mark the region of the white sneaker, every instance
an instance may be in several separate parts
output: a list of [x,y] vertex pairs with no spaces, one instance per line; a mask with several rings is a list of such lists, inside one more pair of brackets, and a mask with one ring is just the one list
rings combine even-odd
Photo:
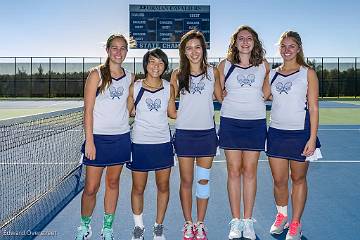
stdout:
[[236,218],[233,218],[230,222],[230,231],[228,236],[229,240],[240,240],[242,236],[243,227],[243,223],[240,219]]
[[163,232],[164,232],[164,228],[163,224],[158,224],[156,227],[154,224],[153,229],[153,240],[166,240],[166,239]]
[[288,217],[283,215],[284,214],[278,213],[276,216],[275,220],[270,229],[270,234],[281,234],[284,230],[284,229],[288,228],[288,222],[287,224]]
[[112,229],[104,228],[106,229],[102,229],[101,234],[101,239],[104,240],[114,240],[113,234],[113,230]]
[[132,239],[130,240],[144,240],[144,233],[145,229],[138,226],[135,226],[132,233]]
[[251,218],[247,219],[244,219],[242,220],[244,225],[243,228],[243,238],[250,239],[250,240],[254,240],[256,239],[256,235],[254,229],[253,223],[257,221],[256,220]]
[[92,235],[92,232],[90,224],[88,228],[86,226],[80,225],[82,226],[79,226],[77,230],[77,234],[75,240],[89,240]]

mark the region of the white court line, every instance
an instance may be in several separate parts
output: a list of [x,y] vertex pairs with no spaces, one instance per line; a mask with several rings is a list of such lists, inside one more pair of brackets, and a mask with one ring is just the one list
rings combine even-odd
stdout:
[[[0,163],[0,165],[70,165],[78,163],[79,162],[61,163],[55,163],[37,162],[31,162],[29,163]],[[320,163],[360,163],[360,160],[335,160],[331,161],[327,160],[316,160],[318,161],[313,161],[311,162]],[[215,160],[212,162],[217,163],[222,163],[227,161],[225,160]],[[262,159],[260,159],[259,162],[268,162],[268,160]]]
[[[30,132],[51,131],[64,131],[62,130],[45,129],[39,130],[30,130],[26,129],[20,130],[22,129],[16,130],[17,129],[11,131],[18,132],[25,132],[29,131]],[[318,131],[360,131],[360,127],[359,129],[318,129]],[[80,130],[65,130],[68,131],[82,131],[82,129],[78,129]]]
[[[63,129],[49,129],[33,130],[24,129],[22,130],[11,130],[11,132],[80,132],[84,130],[82,128],[77,130],[72,129],[66,130],[66,128],[61,128]],[[0,130],[0,132],[7,132],[5,131],[4,131]],[[78,127],[77,125],[76,127]]]
[[331,128],[327,129],[318,129],[318,131],[360,131],[360,128],[356,128],[346,129],[334,129]]
[[[11,131],[16,132],[38,132],[45,131],[43,132],[49,131],[47,132],[54,131],[65,131],[63,130],[58,130],[48,129],[36,130],[20,129],[16,130],[16,129]],[[360,127],[359,129],[318,129],[318,131],[360,131]],[[65,130],[71,132],[71,131],[75,131],[75,132],[79,131],[83,131],[83,129],[75,130],[71,129],[69,130]]]
[[48,107],[52,107],[57,106],[63,103],[59,102],[54,102],[50,104],[46,104],[45,102],[44,106],[40,106],[39,108]]
[[52,163],[42,162],[38,162],[22,163],[0,163],[0,165],[71,165],[79,163],[78,160],[77,162],[63,163]]
[[[311,163],[360,163],[360,160],[331,160],[333,161],[329,160],[318,160],[314,161],[311,161]],[[212,162],[219,163],[226,162],[226,160],[215,160]],[[260,159],[259,162],[268,162],[268,160],[264,159]]]

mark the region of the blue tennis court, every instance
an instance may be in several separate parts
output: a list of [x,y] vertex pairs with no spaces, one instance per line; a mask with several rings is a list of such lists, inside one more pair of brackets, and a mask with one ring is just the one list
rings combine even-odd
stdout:
[[[350,115],[353,119],[349,122],[357,124],[329,124],[324,119],[319,129],[318,135],[322,144],[323,159],[310,164],[308,178],[309,192],[306,208],[302,219],[303,225],[304,239],[357,239],[360,213],[357,209],[360,198],[359,186],[360,180],[360,150],[359,146],[360,132],[360,126],[359,115]],[[66,153],[72,159],[72,163],[56,162],[45,163],[40,159],[34,158],[16,165],[16,169],[10,163],[2,164],[0,174],[3,179],[11,179],[5,176],[20,174],[16,179],[24,178],[26,172],[16,170],[34,163],[30,170],[34,172],[30,182],[22,183],[24,193],[17,194],[18,187],[13,191],[5,188],[6,184],[1,184],[2,201],[7,200],[9,208],[24,201],[32,191],[38,190],[37,184],[44,185],[52,183],[57,175],[57,169],[66,168],[71,163],[71,170],[55,184],[51,185],[48,190],[29,206],[24,209],[11,219],[10,223],[0,230],[1,239],[38,239],[74,239],[80,216],[80,200],[84,177],[83,169],[74,167],[78,161],[78,153],[74,154]],[[222,151],[216,158],[213,165],[211,178],[212,190],[206,221],[209,239],[216,240],[227,239],[231,217],[227,196],[226,185],[227,175],[225,157]],[[285,239],[286,232],[276,237],[269,235],[269,229],[276,213],[272,191],[272,178],[265,154],[261,153],[258,171],[258,188],[253,217],[257,220],[255,224],[257,239]],[[4,158],[10,160],[18,157],[12,155],[15,147],[26,153],[26,146],[33,146],[48,141],[44,135],[36,135],[40,132],[46,132],[52,141],[59,145],[71,146],[74,152],[78,147],[71,143],[76,140],[78,145],[82,140],[75,136],[81,136],[81,114],[66,110],[74,118],[70,120],[61,120],[54,131],[56,135],[51,135],[48,126],[48,121],[44,120],[44,126],[38,129],[31,129],[33,135],[37,136],[36,142],[23,142],[22,146],[3,145],[7,148],[1,153],[2,163]],[[131,180],[131,172],[124,167],[121,177],[120,196],[114,226],[115,239],[130,239],[133,226],[133,222],[130,202]],[[172,169],[171,182],[171,192],[169,205],[164,224],[166,236],[169,240],[180,239],[183,220],[178,193],[179,185],[179,170],[177,166]],[[154,174],[149,174],[148,186],[145,193],[144,221],[146,229],[145,239],[152,239],[152,228],[155,218],[156,196]],[[92,218],[93,239],[99,239],[102,226],[104,187],[101,187],[97,198],[98,202]],[[331,102],[321,102],[320,106],[324,111],[327,107],[331,110],[342,106],[353,105],[351,110],[357,109],[358,104]],[[4,207],[1,211],[1,216],[9,210]],[[19,125],[9,124],[18,131]],[[44,150],[47,154],[52,151],[51,147]],[[77,119],[73,127],[69,128],[69,122],[73,123]],[[69,135],[75,139],[69,141]],[[196,209],[194,205],[193,211],[195,216]],[[5,197],[5,193],[13,194]],[[7,228],[11,223],[13,228]]]
[[[357,235],[360,216],[357,206],[360,200],[359,184],[360,180],[360,158],[359,140],[360,136],[360,125],[346,126],[329,125],[319,127],[319,137],[322,143],[322,151],[324,158],[320,161],[311,163],[308,178],[309,192],[307,204],[303,218],[303,228],[304,234],[303,239],[342,239],[346,236],[355,239]],[[227,239],[228,229],[228,223],[231,219],[226,190],[226,180],[227,176],[225,159],[223,154],[217,157],[212,170],[212,192],[206,220],[209,231],[208,238],[216,240]],[[272,192],[272,179],[268,164],[262,154],[258,170],[258,188],[256,202],[254,210],[254,217],[257,221],[255,228],[257,235],[257,239],[275,239],[268,232],[273,220],[274,215],[276,214]],[[121,193],[114,227],[115,239],[130,239],[133,223],[132,214],[130,204],[131,174],[128,170],[124,169],[121,178]],[[43,230],[57,233],[55,239],[72,239],[75,235],[76,228],[79,223],[80,205],[80,194]],[[178,168],[174,166],[171,178],[171,197],[165,221],[166,234],[168,239],[180,239],[183,221],[178,194],[179,178]],[[145,239],[152,239],[151,227],[155,218],[155,207],[156,201],[154,176],[150,174],[145,197],[144,219],[147,230],[145,234]],[[98,195],[98,203],[93,215],[92,226],[95,236],[100,233],[102,225],[102,207],[103,191]],[[285,232],[276,239],[285,239]]]

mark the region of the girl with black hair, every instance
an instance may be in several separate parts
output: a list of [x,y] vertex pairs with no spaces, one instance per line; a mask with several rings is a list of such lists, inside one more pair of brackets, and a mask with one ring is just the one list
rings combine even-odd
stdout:
[[165,240],[163,223],[169,199],[169,180],[172,167],[174,163],[172,143],[168,120],[168,116],[176,119],[175,94],[173,86],[167,81],[161,78],[168,68],[168,59],[166,54],[161,49],[157,48],[148,51],[143,58],[143,63],[145,79],[137,80],[130,88],[129,100],[129,105],[135,109],[135,118],[132,130],[132,161],[126,165],[132,172],[132,177],[133,181],[131,195],[131,201],[133,214],[135,225],[133,232],[132,240],[144,240],[143,210],[144,202],[144,193],[147,181],[149,171],[155,171],[157,190],[157,211],[156,220],[153,229],[153,240]]

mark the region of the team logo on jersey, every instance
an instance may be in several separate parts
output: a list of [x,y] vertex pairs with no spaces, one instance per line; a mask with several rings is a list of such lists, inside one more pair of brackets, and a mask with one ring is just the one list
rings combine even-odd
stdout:
[[284,93],[289,94],[287,93],[291,90],[292,84],[292,82],[287,82],[284,84],[280,82],[279,82],[274,86],[276,87],[276,91],[280,92],[278,93],[280,94],[284,92]]
[[187,94],[186,93],[186,92],[185,88],[184,88],[180,90],[180,93],[183,95]]
[[195,83],[192,79],[191,82],[190,87],[189,89],[191,94],[193,94],[197,93],[201,94],[202,92],[205,88],[205,83],[202,81],[201,80],[197,83]]
[[239,75],[237,76],[237,80],[241,87],[245,86],[248,85],[246,86],[251,86],[255,81],[255,76],[254,74],[250,74],[246,76],[244,75]]
[[110,93],[110,97],[113,99],[116,98],[120,99],[120,98],[123,94],[124,90],[125,89],[121,86],[117,88],[113,86],[110,86],[109,89]]
[[146,100],[146,104],[148,108],[151,112],[153,110],[159,111],[157,110],[161,108],[161,100],[159,99],[152,100],[151,98],[147,98]]

